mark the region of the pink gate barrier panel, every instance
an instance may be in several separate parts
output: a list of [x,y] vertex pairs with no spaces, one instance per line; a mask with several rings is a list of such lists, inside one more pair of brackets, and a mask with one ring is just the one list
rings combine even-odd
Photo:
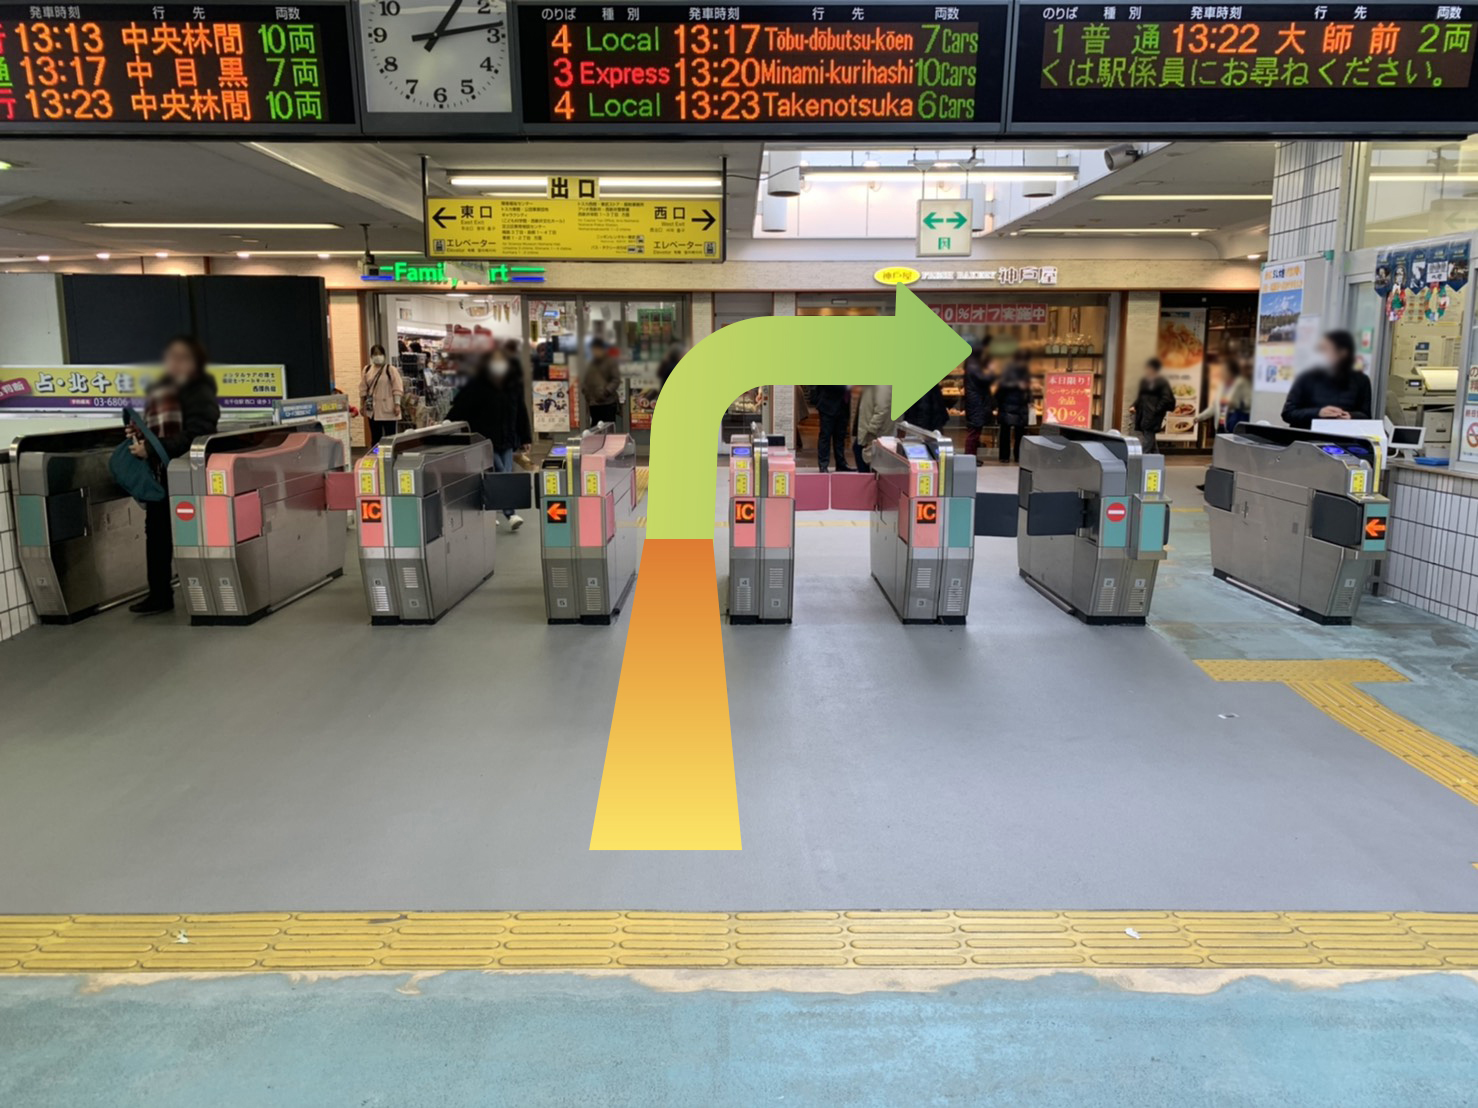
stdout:
[[864,511],[872,511],[877,508],[878,490],[878,480],[873,474],[845,473],[831,475],[831,487],[830,494],[831,508],[835,510]]
[[794,491],[795,507],[796,511],[821,511],[830,508],[831,489],[829,474],[799,474],[795,476]]

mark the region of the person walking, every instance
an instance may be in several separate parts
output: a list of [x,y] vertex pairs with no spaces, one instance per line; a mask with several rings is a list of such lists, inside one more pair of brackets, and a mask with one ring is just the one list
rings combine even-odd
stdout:
[[1240,361],[1235,358],[1223,359],[1217,358],[1213,367],[1218,374],[1216,391],[1209,404],[1195,418],[1196,423],[1211,423],[1216,434],[1231,433],[1250,413],[1251,385]]
[[964,362],[964,395],[967,432],[964,447],[965,454],[975,458],[978,454],[983,429],[995,420],[995,406],[994,389],[996,377],[989,353],[990,339],[988,335]]
[[371,349],[370,361],[362,369],[360,388],[360,410],[369,421],[370,445],[375,446],[385,435],[394,435],[399,421],[404,390],[404,382],[398,367],[389,360],[384,346],[376,343]]
[[812,386],[809,397],[810,403],[816,409],[819,419],[818,448],[818,468],[821,473],[828,473],[828,455],[834,456],[836,472],[852,472],[852,468],[846,465],[845,443],[850,405],[850,390],[848,386],[835,385],[831,386]]
[[1176,403],[1172,388],[1162,375],[1162,364],[1160,359],[1152,357],[1146,360],[1134,403],[1131,406],[1132,428],[1139,437],[1145,454],[1158,454],[1157,437],[1168,415],[1174,410]]
[[1021,442],[1030,419],[1032,398],[1029,359],[1024,351],[1019,351],[1008,364],[997,382],[994,397],[998,423],[998,457],[1000,462],[1020,461]]
[[[525,397],[521,370],[511,361],[506,348],[496,350],[484,356],[474,374],[454,397],[447,418],[452,421],[465,421],[472,430],[491,441],[494,453],[494,472],[513,472],[515,454],[529,451],[532,440],[531,423]],[[523,525],[524,519],[509,508],[502,512],[514,532]]]
[[1318,349],[1322,364],[1306,370],[1294,381],[1282,410],[1282,418],[1291,427],[1308,430],[1315,419],[1371,419],[1371,385],[1368,376],[1356,367],[1355,342],[1348,331],[1329,331],[1322,337]]
[[858,399],[855,438],[854,443],[857,450],[859,472],[871,472],[870,460],[876,439],[894,434],[894,422],[891,417],[891,386],[863,386]]
[[582,377],[582,387],[592,428],[599,423],[608,422],[614,425],[619,420],[621,387],[621,373],[619,365],[619,351],[599,337],[590,340],[590,357]]
[[[201,343],[192,336],[183,335],[170,339],[163,352],[161,376],[149,386],[143,420],[171,460],[186,455],[197,438],[217,432],[220,413],[215,379],[207,371],[207,356]],[[145,502],[145,546],[148,594],[129,608],[131,612],[145,616],[173,611],[173,540],[170,503],[167,494],[162,500]],[[130,452],[136,457],[149,460],[160,483],[168,490],[166,463],[159,459],[140,436],[130,434]]]

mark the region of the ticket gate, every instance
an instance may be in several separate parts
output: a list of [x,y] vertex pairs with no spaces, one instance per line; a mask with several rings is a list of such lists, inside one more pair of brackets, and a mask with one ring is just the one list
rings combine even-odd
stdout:
[[70,623],[129,599],[147,589],[144,530],[144,507],[116,484],[108,466],[115,448],[126,439],[122,422],[82,429],[20,436],[12,446],[19,563],[39,619],[45,623]]
[[1210,530],[1212,564],[1216,576],[1315,621],[1327,624],[1349,624],[1356,614],[1374,565],[1385,557],[1389,501],[1376,493],[1376,446],[1368,439],[1244,423],[1233,433],[1217,436],[1204,494]]
[[343,444],[312,423],[283,426],[253,426],[197,438],[189,453],[170,463],[168,476],[176,566],[192,624],[247,624],[342,575],[347,534],[343,515],[328,508],[326,475],[342,471],[346,461]]
[[968,612],[974,559],[976,459],[956,454],[948,436],[899,422],[894,435],[880,438],[873,445],[871,464],[876,476],[876,503],[870,523],[870,557],[872,574],[903,623],[964,623]]
[[1047,425],[1023,440],[1019,480],[1017,542],[1020,575],[1055,604],[1089,624],[1143,624],[1149,611],[1159,563],[1165,557],[1170,515],[1165,489],[1163,456],[1143,454],[1139,440],[1110,432]]
[[[460,421],[443,423],[385,438],[358,462],[352,475],[362,578],[373,625],[434,623],[494,573],[497,510],[530,507],[530,478],[524,473],[493,473],[494,455],[492,443]],[[331,507],[339,501],[331,492]]]
[[729,469],[729,550],[728,617],[730,624],[791,623],[794,597],[796,486],[796,460],[781,436],[767,437],[756,424],[750,436],[734,436],[730,442]]
[[541,557],[548,623],[608,624],[620,611],[634,584],[644,540],[644,484],[639,480],[634,443],[630,435],[615,433],[610,423],[604,423],[553,447],[536,476],[540,512]]

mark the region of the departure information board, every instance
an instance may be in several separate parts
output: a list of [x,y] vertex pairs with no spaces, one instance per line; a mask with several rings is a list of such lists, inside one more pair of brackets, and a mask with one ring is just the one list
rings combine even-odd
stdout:
[[356,127],[356,101],[350,55],[347,8],[341,5],[123,4],[85,3],[75,4],[0,4],[0,132],[45,130],[178,132],[305,131]]
[[1474,92],[1474,20],[1458,5],[1250,3],[1238,5],[1021,5],[1017,35],[1011,122],[1017,130],[1056,129],[1078,133],[1121,133],[1126,126],[1177,131],[1364,130],[1382,132],[1450,130],[1465,133],[1478,121]]
[[998,132],[1002,126],[1002,94],[1008,9],[1004,3],[949,6],[926,4],[751,4],[717,7],[680,4],[519,6],[518,23],[523,119],[531,130],[588,132],[615,127],[641,131],[726,132],[752,127],[769,133],[819,131],[876,134],[879,128]]

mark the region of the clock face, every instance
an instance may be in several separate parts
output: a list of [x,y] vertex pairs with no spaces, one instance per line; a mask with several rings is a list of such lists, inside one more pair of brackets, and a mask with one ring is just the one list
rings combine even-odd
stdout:
[[359,0],[367,107],[370,112],[454,114],[511,111],[511,85],[508,59],[510,28],[506,0]]

